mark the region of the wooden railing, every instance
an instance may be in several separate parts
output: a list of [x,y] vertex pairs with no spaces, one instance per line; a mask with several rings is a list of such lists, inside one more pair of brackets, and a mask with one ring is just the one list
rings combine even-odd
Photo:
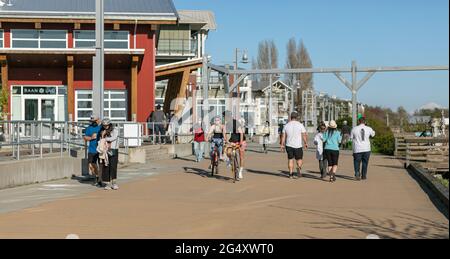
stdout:
[[[449,138],[431,138],[405,137],[402,142],[404,143],[405,147],[405,168],[409,167],[410,164],[414,163],[418,163],[424,168],[432,172],[448,172],[449,168]],[[401,154],[400,149],[398,154]]]

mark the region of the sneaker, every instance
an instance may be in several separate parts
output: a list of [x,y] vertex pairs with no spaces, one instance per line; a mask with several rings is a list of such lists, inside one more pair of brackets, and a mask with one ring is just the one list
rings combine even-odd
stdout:
[[112,190],[119,190],[119,186],[116,184],[115,183],[112,187]]
[[239,179],[243,179],[243,174],[244,168],[240,168],[238,176]]
[[302,176],[301,169],[299,168],[297,168],[297,173],[299,178],[303,177]]
[[355,176],[356,181],[361,181],[361,177],[359,176]]
[[104,190],[112,190],[112,189],[111,185],[107,184],[104,188]]

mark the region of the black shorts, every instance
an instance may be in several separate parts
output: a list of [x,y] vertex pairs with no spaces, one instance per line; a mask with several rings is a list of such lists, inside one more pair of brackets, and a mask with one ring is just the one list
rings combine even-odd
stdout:
[[90,153],[88,155],[88,162],[91,164],[97,164],[97,163],[99,159],[99,157],[98,153],[94,154]]
[[328,161],[328,165],[329,167],[334,166],[338,166],[339,160],[339,151],[333,150],[325,150],[324,153],[324,158]]
[[286,147],[286,151],[288,155],[288,159],[290,160],[294,159],[298,161],[303,159],[303,148],[298,148],[298,149],[290,147]]

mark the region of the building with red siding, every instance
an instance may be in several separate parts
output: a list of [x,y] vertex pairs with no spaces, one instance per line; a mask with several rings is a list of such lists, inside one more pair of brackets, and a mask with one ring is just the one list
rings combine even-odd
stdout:
[[[92,111],[92,62],[95,50],[95,0],[38,0],[0,0],[0,46],[1,86],[9,92],[9,103],[5,109],[10,120],[33,120],[78,121],[88,119]],[[146,121],[150,113],[154,110],[155,100],[155,72],[158,38],[162,27],[179,26],[179,17],[172,0],[107,0],[105,6],[105,116],[117,121],[129,120]]]

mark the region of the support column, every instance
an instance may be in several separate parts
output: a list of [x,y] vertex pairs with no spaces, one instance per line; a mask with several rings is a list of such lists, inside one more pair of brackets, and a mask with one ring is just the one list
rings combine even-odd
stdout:
[[138,75],[139,57],[137,56],[133,56],[132,58],[131,71],[131,117],[132,121],[136,122],[137,120],[138,106]]
[[75,109],[74,88],[74,57],[69,55],[68,57],[67,55],[67,98],[68,116],[70,117],[66,118],[66,119],[70,121],[73,121],[75,117]]
[[356,61],[353,61],[352,64],[352,124],[353,128],[357,126],[358,107],[357,106],[357,93],[358,89],[357,74],[357,65]]

